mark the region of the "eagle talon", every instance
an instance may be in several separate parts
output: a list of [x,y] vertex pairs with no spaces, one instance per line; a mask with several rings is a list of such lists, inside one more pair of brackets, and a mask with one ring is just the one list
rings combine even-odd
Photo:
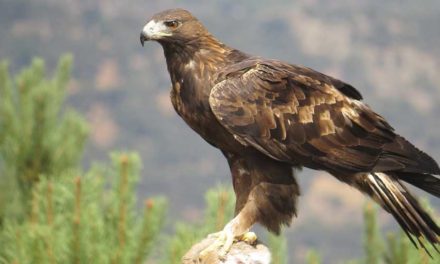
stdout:
[[202,251],[199,254],[198,259],[199,263],[205,263],[204,261],[210,258],[211,258],[215,253],[217,256],[220,260],[224,260],[232,245],[234,241],[234,236],[231,232],[225,231],[224,230],[219,232],[208,235],[208,238],[215,238],[215,241],[210,245]]
[[248,232],[244,234],[238,237],[237,237],[235,241],[242,241],[250,245],[252,245],[256,244],[257,239],[258,239],[257,235],[253,232]]
[[234,242],[242,241],[253,246],[257,240],[257,235],[253,232],[247,232],[243,234],[238,236],[234,236],[234,234],[226,229],[222,231],[210,234],[206,237],[211,238],[215,238],[215,241],[205,249],[199,253],[198,259],[198,263],[207,263],[207,260],[211,258],[215,255],[221,260],[225,260],[227,255],[229,252]]

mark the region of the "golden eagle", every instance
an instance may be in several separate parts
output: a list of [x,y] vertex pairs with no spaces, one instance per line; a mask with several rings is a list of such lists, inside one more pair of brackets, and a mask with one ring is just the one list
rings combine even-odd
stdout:
[[236,199],[235,216],[217,236],[217,242],[209,249],[220,248],[221,254],[225,255],[235,239],[250,239],[249,230],[257,221],[274,233],[279,233],[281,225],[289,225],[293,216],[297,214],[296,200],[300,193],[292,168],[306,167],[327,172],[371,197],[395,218],[414,244],[425,248],[423,241],[436,246],[439,242],[440,228],[408,190],[404,182],[411,184],[440,198],[440,180],[432,175],[440,175],[440,168],[432,158],[396,133],[384,118],[376,113],[362,101],[362,96],[354,87],[344,82],[306,67],[253,56],[229,47],[216,39],[190,12],[182,9],[173,9],[158,13],[143,27],[140,37],[142,45],[149,40],[157,41],[163,48],[172,83],[171,100],[176,111],[188,125],[209,143],[222,151],[230,166]]

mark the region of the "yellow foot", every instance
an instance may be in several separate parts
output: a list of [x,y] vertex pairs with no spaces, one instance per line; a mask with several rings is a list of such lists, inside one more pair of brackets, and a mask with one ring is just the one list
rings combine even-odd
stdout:
[[255,233],[253,232],[248,232],[244,234],[238,237],[237,237],[235,241],[241,241],[245,242],[250,245],[254,245],[258,239]]

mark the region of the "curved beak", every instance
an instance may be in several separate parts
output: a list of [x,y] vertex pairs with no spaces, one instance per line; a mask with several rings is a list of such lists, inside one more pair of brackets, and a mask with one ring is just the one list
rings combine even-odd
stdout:
[[151,20],[144,26],[140,34],[140,42],[142,46],[144,46],[144,42],[147,41],[151,40],[156,30],[155,25],[155,21],[153,20]]
[[143,47],[145,41],[154,40],[158,41],[164,37],[167,37],[172,35],[169,31],[168,33],[167,27],[160,21],[156,22],[155,20],[151,20],[144,26],[140,34],[140,41]]
[[140,33],[140,42],[142,46],[144,46],[144,42],[149,40],[150,39],[146,36],[145,35],[143,31]]

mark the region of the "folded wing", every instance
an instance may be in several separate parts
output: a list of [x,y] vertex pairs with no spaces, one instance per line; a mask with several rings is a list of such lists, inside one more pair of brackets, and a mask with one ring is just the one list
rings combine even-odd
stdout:
[[287,64],[273,60],[249,59],[242,62],[229,66],[218,75],[218,79],[210,94],[210,106],[220,123],[241,142],[254,147],[272,158],[283,161],[316,169],[322,169],[332,172],[344,172],[391,171],[420,166],[411,158],[412,152],[424,155],[409,143],[403,146],[400,137],[393,132],[393,128],[379,115],[362,102],[360,93],[351,86],[333,78],[307,68]]

